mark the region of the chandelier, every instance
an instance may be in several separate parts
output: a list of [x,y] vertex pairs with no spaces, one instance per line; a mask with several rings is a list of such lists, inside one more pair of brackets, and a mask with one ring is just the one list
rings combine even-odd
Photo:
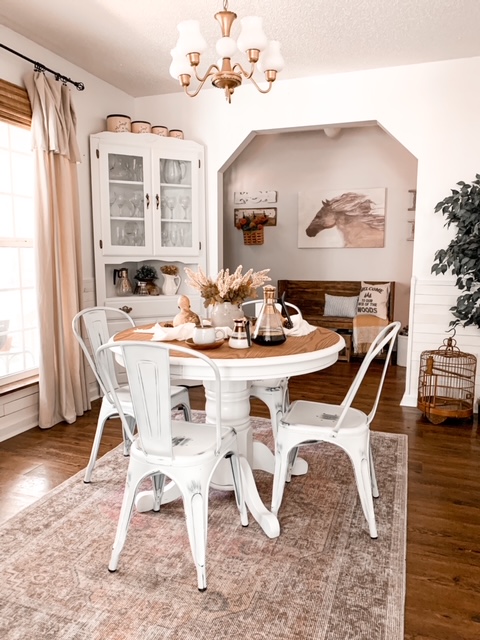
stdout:
[[[216,44],[216,50],[221,59],[215,64],[211,64],[203,77],[197,73],[201,55],[207,48],[207,44],[201,33],[198,20],[187,20],[178,24],[179,37],[174,49],[171,51],[172,59],[170,70],[172,77],[178,80],[189,97],[196,97],[209,78],[214,86],[224,90],[227,101],[231,103],[231,97],[235,89],[242,84],[243,79],[249,79],[261,93],[268,93],[279,71],[283,69],[284,63],[280,50],[280,43],[276,41],[267,41],[262,25],[262,18],[254,16],[241,18],[241,32],[236,42],[230,35],[231,29],[237,15],[228,10],[228,0],[223,0],[223,10],[214,15],[220,26],[222,35]],[[245,53],[251,68],[246,71],[239,62],[232,63],[232,57],[239,52]],[[263,89],[259,86],[253,76],[257,67],[264,75],[269,87]],[[194,92],[189,91],[192,73],[200,84]]]

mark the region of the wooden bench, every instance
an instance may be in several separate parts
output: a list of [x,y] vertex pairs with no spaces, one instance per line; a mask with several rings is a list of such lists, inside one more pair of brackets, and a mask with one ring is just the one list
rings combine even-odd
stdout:
[[[303,317],[312,325],[334,329],[353,331],[353,318],[324,316],[325,300],[325,295],[352,297],[360,295],[361,281],[329,281],[307,280],[278,280],[277,287],[278,295],[285,293],[285,300],[296,305],[301,309]],[[388,303],[388,321],[394,321],[394,306],[395,282],[390,282],[390,291]],[[364,281],[373,284],[386,284],[386,281],[374,281],[368,280]]]

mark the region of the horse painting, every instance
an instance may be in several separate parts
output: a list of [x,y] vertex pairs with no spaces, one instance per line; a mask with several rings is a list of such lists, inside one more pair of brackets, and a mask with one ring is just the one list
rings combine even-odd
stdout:
[[[306,226],[305,233],[310,238],[314,238],[320,234],[318,246],[339,247],[384,247],[384,228],[385,224],[384,205],[374,201],[364,193],[346,192],[338,196],[322,200],[322,205],[311,222]],[[378,192],[380,190],[366,190]]]

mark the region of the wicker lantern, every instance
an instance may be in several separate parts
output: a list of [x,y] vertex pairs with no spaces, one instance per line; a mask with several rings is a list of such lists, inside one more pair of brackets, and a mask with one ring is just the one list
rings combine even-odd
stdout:
[[448,418],[457,418],[464,419],[473,417],[473,408],[475,389],[476,357],[472,354],[462,353],[456,345],[456,341],[451,337],[444,340],[443,345],[436,350],[421,352],[418,388],[418,407],[431,423],[438,424],[443,422]]

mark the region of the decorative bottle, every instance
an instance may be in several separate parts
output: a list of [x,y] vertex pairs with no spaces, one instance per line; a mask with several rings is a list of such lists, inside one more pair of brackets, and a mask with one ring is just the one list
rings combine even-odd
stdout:
[[255,325],[253,332],[252,339],[256,344],[267,346],[273,346],[281,344],[286,341],[286,336],[283,327],[283,319],[279,311],[276,306],[276,287],[269,285],[263,287],[264,293],[264,302],[257,319]]

